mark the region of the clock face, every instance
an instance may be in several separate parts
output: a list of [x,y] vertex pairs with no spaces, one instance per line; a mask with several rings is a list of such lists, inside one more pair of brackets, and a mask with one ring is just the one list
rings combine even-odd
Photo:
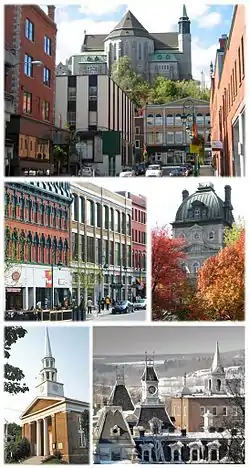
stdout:
[[41,394],[44,390],[44,386],[41,386],[40,389]]
[[156,387],[152,385],[153,386],[149,386],[148,390],[150,394],[152,394],[153,395],[156,391]]

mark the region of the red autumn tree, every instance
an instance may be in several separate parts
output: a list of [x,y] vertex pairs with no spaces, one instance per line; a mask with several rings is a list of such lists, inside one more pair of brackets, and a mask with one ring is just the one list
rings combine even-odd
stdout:
[[231,239],[223,249],[215,256],[208,259],[203,265],[199,271],[198,275],[197,294],[197,298],[201,300],[203,305],[205,320],[244,320],[245,300],[245,283],[244,279],[245,275],[244,261],[245,251],[245,231],[243,227],[235,241]]
[[162,320],[165,311],[175,314],[179,311],[182,298],[182,289],[186,279],[186,274],[181,265],[185,259],[186,255],[183,250],[185,243],[182,238],[172,238],[168,229],[162,228],[157,228],[152,231],[152,298],[153,320]]

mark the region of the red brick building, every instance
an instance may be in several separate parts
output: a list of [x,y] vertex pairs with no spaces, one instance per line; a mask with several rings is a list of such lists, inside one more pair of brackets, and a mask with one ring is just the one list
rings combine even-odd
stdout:
[[245,62],[246,32],[245,9],[243,4],[235,5],[230,33],[228,38],[224,35],[219,40],[219,47],[217,51],[214,70],[211,64],[211,98],[210,103],[211,125],[211,140],[212,144],[214,165],[218,176],[245,176]]
[[56,39],[57,28],[55,22],[55,9],[53,5],[48,6],[48,15],[38,5],[7,5],[5,11],[5,107],[8,106],[10,119],[6,118],[6,148],[12,148],[6,152],[6,175],[22,175],[32,170],[32,175],[49,173],[50,168],[50,158],[53,135],[55,88],[55,73]]
[[146,290],[146,254],[147,246],[146,248],[147,238],[147,215],[146,198],[140,195],[129,194],[132,201],[132,263],[134,271],[134,275],[137,292],[140,296],[145,296]]
[[[55,305],[62,302],[71,290],[71,275],[69,267],[70,261],[70,234],[71,230],[70,217],[71,194],[68,183],[52,183],[35,182],[31,183],[5,183],[5,250],[6,268],[5,275],[6,297],[6,311],[14,308],[21,309],[28,309],[35,306],[40,300],[43,307],[51,302]],[[54,299],[52,302],[51,291],[52,287],[54,291]]]

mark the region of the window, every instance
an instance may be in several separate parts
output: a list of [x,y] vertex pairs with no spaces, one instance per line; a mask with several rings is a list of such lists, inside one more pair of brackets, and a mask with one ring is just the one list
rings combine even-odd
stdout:
[[135,129],[135,133],[136,135],[140,135],[140,127],[136,126]]
[[94,226],[95,224],[95,209],[94,202],[91,200],[87,200],[87,206],[86,221],[87,225],[91,225]]
[[76,87],[69,87],[68,90],[68,100],[71,101],[75,101],[76,99]]
[[216,449],[212,449],[210,453],[210,460],[213,461],[217,461],[217,451]]
[[147,125],[153,125],[154,123],[154,118],[153,114],[148,114],[147,117]]
[[205,407],[201,406],[200,409],[200,414],[203,415],[205,414]]
[[194,211],[194,216],[196,219],[200,218],[200,208],[195,208]]
[[147,134],[147,143],[150,144],[154,144],[155,140],[155,134],[151,132]]
[[241,54],[242,70],[242,75],[244,78],[245,73],[245,69],[244,54],[244,39],[242,35],[241,42]]
[[181,114],[176,114],[175,119],[175,126],[181,126],[182,124]]
[[32,113],[32,94],[28,92],[24,91],[23,96],[23,113],[30,114]]
[[173,126],[174,124],[174,118],[172,114],[168,114],[166,118],[166,125],[169,126]]
[[155,125],[161,126],[162,124],[162,115],[160,114],[156,114],[155,119]]
[[26,17],[25,24],[25,37],[31,41],[34,41],[34,24],[27,18]]
[[44,67],[43,80],[44,85],[50,87],[51,77],[51,73],[50,69],[49,69],[46,67]]
[[213,416],[217,416],[217,407],[213,407],[212,410],[212,414]]
[[174,144],[174,133],[172,132],[167,132],[167,144]]
[[197,113],[196,120],[196,124],[199,126],[204,126],[204,117],[203,115],[199,113],[198,115]]
[[136,148],[140,148],[140,140],[136,140],[135,142],[135,146]]
[[142,46],[140,42],[138,45],[138,60],[141,60],[142,58]]
[[44,36],[44,51],[47,55],[51,56],[51,40],[48,36]]
[[89,89],[89,99],[92,100],[97,100],[97,86],[90,86]]
[[199,240],[200,238],[200,233],[198,232],[194,232],[193,235],[193,239],[195,240]]
[[214,240],[215,236],[214,232],[212,231],[208,233],[210,234],[208,236],[209,240]]
[[162,144],[163,140],[163,134],[158,132],[156,132],[155,136],[155,140],[156,144]]
[[32,57],[26,54],[25,53],[24,64],[24,73],[26,76],[33,77],[33,64],[32,66],[33,59]]
[[223,407],[222,410],[222,412],[223,416],[227,416],[227,407]]
[[237,65],[235,60],[234,65],[234,75],[235,79],[234,77],[235,81],[235,94],[237,94],[238,81],[237,78]]
[[209,126],[210,124],[210,115],[208,112],[205,116],[205,126]]
[[68,124],[71,125],[75,125],[76,123],[76,112],[68,112]]
[[183,136],[182,132],[175,132],[175,143],[178,144],[182,144],[183,140]]
[[50,107],[50,105],[48,101],[42,101],[42,114],[43,120],[49,121]]
[[198,262],[194,262],[192,266],[192,273],[197,274],[198,271],[200,267],[200,263]]

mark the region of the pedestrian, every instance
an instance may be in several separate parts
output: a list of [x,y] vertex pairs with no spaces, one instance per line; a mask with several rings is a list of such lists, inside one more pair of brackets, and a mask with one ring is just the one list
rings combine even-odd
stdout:
[[41,301],[38,301],[36,305],[36,308],[39,310],[43,309],[42,308]]
[[89,298],[87,302],[88,315],[89,314],[93,313],[92,312],[92,308],[93,304],[91,299]]
[[84,299],[82,298],[80,303],[79,310],[79,320],[81,321],[85,321],[86,319],[86,309],[84,301]]
[[104,296],[101,300],[101,310],[104,311],[105,305],[105,300]]
[[107,296],[105,301],[106,303],[106,310],[109,310],[110,304],[110,300],[109,296]]

